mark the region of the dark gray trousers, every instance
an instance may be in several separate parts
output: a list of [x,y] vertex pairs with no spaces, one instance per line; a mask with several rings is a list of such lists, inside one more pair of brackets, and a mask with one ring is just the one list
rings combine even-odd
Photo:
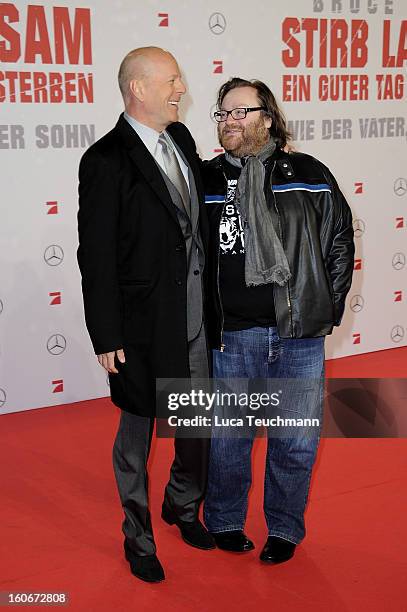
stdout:
[[[147,466],[155,418],[143,417],[122,411],[118,430],[113,449],[113,465],[118,489],[125,516],[122,529],[130,548],[137,555],[150,555],[156,552],[148,501],[148,479]],[[175,456],[170,472],[170,478],[165,490],[164,502],[170,506],[178,518],[185,521],[193,521],[197,518],[200,504],[203,498],[206,488],[210,440],[202,438],[188,439],[174,437]],[[204,325],[197,338],[189,343],[189,359],[191,378],[209,378],[208,357]]]

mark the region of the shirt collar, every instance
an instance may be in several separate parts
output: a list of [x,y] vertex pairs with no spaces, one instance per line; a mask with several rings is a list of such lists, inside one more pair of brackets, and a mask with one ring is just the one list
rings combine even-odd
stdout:
[[150,153],[151,153],[154,157],[160,133],[153,129],[139,122],[124,111],[124,117],[130,125],[135,131],[143,142],[146,147]]

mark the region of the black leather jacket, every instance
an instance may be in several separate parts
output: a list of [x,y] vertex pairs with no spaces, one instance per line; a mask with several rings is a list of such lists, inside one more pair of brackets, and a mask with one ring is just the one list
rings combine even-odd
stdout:
[[[267,189],[266,194],[275,228],[279,235],[290,266],[291,278],[283,288],[273,283],[277,328],[281,338],[300,338],[324,336],[331,333],[334,326],[339,325],[344,311],[345,299],[351,285],[354,253],[352,218],[351,211],[332,174],[321,162],[309,155],[276,150],[268,162],[268,176],[272,175],[272,189]],[[225,201],[227,182],[224,170],[225,159],[223,154],[203,164],[202,168],[206,197],[206,205],[210,226],[210,249],[209,258],[210,290],[207,326],[210,346],[218,349],[222,348],[223,316],[219,287],[219,226]]]

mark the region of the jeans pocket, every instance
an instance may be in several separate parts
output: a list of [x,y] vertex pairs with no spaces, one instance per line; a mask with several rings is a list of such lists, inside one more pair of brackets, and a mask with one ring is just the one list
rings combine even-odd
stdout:
[[214,378],[226,379],[231,378],[244,378],[246,375],[245,360],[243,354],[238,354],[230,353],[226,351],[222,352],[218,350],[213,350],[213,368]]

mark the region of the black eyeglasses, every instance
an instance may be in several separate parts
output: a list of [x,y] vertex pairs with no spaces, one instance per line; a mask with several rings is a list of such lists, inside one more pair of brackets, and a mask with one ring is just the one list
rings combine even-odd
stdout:
[[264,111],[267,110],[265,107],[256,107],[246,108],[240,107],[242,108],[236,108],[229,111],[223,110],[217,111],[213,113],[214,119],[218,122],[222,122],[226,121],[230,113],[233,119],[240,120],[246,117],[247,113],[262,110]]

